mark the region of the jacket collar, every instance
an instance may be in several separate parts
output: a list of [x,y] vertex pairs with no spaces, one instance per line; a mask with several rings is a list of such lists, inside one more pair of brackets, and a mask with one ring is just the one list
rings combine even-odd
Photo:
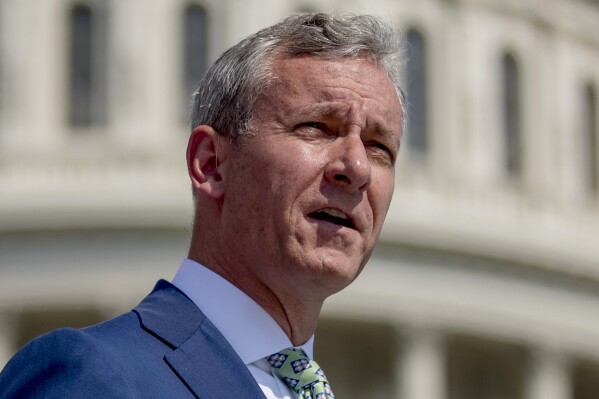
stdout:
[[142,328],[166,344],[171,350],[166,351],[164,359],[187,387],[198,397],[204,399],[223,398],[264,399],[263,393],[243,362],[222,335],[189,298],[174,286],[161,279],[152,292],[133,311],[138,314]]

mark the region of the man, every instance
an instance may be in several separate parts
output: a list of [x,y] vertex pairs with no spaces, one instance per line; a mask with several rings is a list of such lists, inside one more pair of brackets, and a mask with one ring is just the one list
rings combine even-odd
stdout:
[[16,355],[0,376],[1,398],[107,397],[116,398],[258,398],[333,397],[328,382],[316,364],[311,362],[313,337],[323,300],[350,284],[364,267],[378,238],[393,193],[395,161],[398,153],[404,115],[403,98],[398,83],[399,42],[394,31],[373,17],[334,17],[323,14],[296,14],[249,37],[224,53],[208,72],[196,94],[187,157],[194,198],[195,212],[190,252],[171,284],[162,280],[135,310],[99,325],[80,330],[61,329],[34,340]]

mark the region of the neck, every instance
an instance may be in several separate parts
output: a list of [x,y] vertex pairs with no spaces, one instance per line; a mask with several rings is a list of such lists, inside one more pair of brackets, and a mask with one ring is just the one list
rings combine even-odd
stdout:
[[[299,346],[305,343],[314,335],[317,325],[320,312],[322,306],[322,302],[307,303],[306,301],[298,300],[298,296],[290,295],[278,294],[264,286],[253,289],[243,290],[264,309],[268,312],[284,331],[294,346]],[[285,301],[288,297],[290,300]]]
[[205,234],[205,231],[216,231],[210,228],[202,229],[210,226],[210,222],[204,218],[202,222],[194,224],[188,258],[202,264],[221,276],[245,293],[264,309],[279,325],[288,337],[294,346],[302,345],[312,337],[316,329],[319,315],[326,296],[313,295],[301,295],[306,291],[289,283],[281,284],[279,268],[270,268],[275,272],[268,275],[268,268],[260,268],[261,272],[253,268],[250,261],[236,251],[225,248],[213,234]]
[[294,346],[299,346],[305,343],[313,336],[317,326],[318,319],[323,301],[308,303],[296,299],[297,297],[274,292],[266,285],[238,268],[232,270],[224,268],[218,263],[194,254],[190,251],[189,258],[207,267],[227,280],[245,293],[264,309],[279,325],[288,337]]

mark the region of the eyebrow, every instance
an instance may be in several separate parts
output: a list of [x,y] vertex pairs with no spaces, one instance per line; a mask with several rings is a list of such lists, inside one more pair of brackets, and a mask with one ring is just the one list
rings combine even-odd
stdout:
[[393,130],[378,122],[376,122],[375,125],[375,130],[380,134],[383,136],[388,137],[394,140],[396,140],[397,139],[398,143],[398,145],[401,137],[399,133],[398,134],[396,138],[396,136]]
[[300,112],[300,116],[306,116],[319,118],[320,117],[332,116],[339,113],[338,108],[328,105],[314,105]]

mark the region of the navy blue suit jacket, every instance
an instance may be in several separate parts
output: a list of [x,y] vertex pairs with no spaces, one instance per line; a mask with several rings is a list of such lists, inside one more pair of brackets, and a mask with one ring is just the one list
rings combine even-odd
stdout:
[[100,324],[82,329],[63,329],[48,333],[32,341],[17,353],[0,374],[0,398],[190,398],[213,399],[264,399],[264,395],[245,365],[217,329],[183,293],[166,281],[159,281],[153,291],[132,311]]

